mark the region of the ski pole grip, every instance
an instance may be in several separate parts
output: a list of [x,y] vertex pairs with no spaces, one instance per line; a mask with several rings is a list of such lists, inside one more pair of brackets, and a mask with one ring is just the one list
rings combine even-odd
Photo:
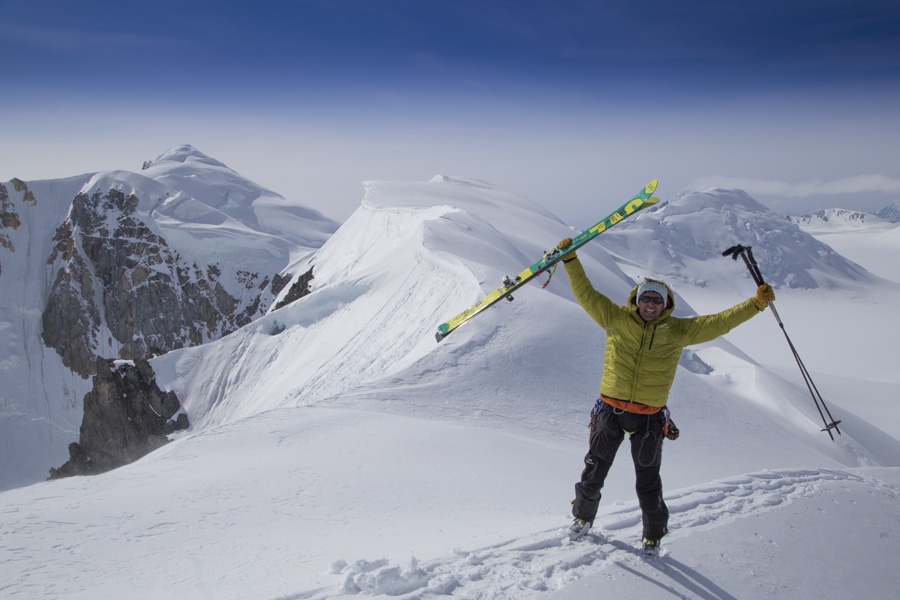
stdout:
[[751,247],[738,244],[727,249],[721,254],[724,256],[731,256],[733,260],[737,260],[739,256],[743,259],[753,279],[758,286],[764,283],[762,276],[752,255]]
[[738,255],[744,251],[744,247],[741,245],[736,245],[729,248],[722,252],[722,256],[732,256],[733,260],[737,260]]

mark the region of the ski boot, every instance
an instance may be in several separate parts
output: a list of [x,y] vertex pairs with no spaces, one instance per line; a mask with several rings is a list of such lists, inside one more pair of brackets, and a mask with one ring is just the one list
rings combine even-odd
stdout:
[[642,554],[646,557],[658,557],[660,553],[660,540],[654,540],[644,538],[642,546]]
[[574,540],[582,537],[589,532],[592,526],[592,522],[583,520],[579,518],[575,518],[569,528],[567,529],[570,539]]

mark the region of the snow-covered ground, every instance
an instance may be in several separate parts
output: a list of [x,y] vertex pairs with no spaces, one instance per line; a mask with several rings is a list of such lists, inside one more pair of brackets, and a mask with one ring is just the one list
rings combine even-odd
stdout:
[[824,224],[804,226],[805,230],[821,241],[829,245],[845,257],[863,265],[870,271],[875,274],[893,281],[900,281],[900,263],[897,259],[900,255],[900,224],[883,221],[855,227],[853,223]]
[[[558,271],[545,291],[536,282],[437,344],[435,328],[572,232],[544,208],[482,182],[437,177],[429,183],[370,182],[361,207],[312,258],[317,270],[312,294],[216,342],[153,359],[161,384],[178,392],[194,426],[164,448],[133,464],[100,476],[41,483],[0,493],[0,598],[332,598],[389,596],[409,598],[591,598],[602,597],[753,598],[892,597],[900,581],[895,565],[900,534],[900,450],[895,308],[900,302],[900,282],[874,266],[892,251],[878,246],[851,259],[877,275],[842,282],[830,271],[811,269],[829,287],[777,288],[779,312],[844,433],[831,442],[772,315],[761,314],[724,338],[694,350],[713,370],[705,376],[680,368],[669,402],[682,436],[664,446],[663,477],[672,518],[661,558],[647,561],[636,554],[641,531],[630,460],[623,450],[607,482],[595,535],[573,543],[561,535],[586,447],[586,421],[598,389],[604,336],[572,300],[565,274]],[[667,263],[681,270],[675,286],[685,313],[721,310],[753,294],[754,286],[742,264],[721,258],[679,263],[687,248],[645,249],[645,257],[606,250],[602,238],[579,251],[595,286],[622,302],[636,276],[665,273]],[[719,220],[699,212],[695,229],[713,237]],[[757,259],[766,256],[766,245],[756,244]],[[741,240],[712,240],[722,248]]]
[[[485,428],[378,412],[309,407],[275,410],[181,439],[142,461],[97,478],[55,481],[2,494],[2,598],[329,598],[408,593],[410,598],[451,594],[461,598],[590,598],[607,593],[615,597],[684,597],[695,598],[842,597],[853,590],[862,597],[888,598],[897,584],[895,543],[900,532],[898,468],[847,468],[825,460],[827,466],[748,470],[703,479],[702,457],[695,451],[681,457],[676,445],[689,444],[715,454],[758,453],[760,467],[778,461],[772,437],[763,435],[759,443],[705,444],[689,418],[682,421],[686,437],[666,449],[672,531],[660,561],[646,562],[635,553],[641,530],[625,455],[612,477],[599,518],[602,537],[571,543],[560,534],[582,446]],[[781,456],[781,464],[813,464]]]

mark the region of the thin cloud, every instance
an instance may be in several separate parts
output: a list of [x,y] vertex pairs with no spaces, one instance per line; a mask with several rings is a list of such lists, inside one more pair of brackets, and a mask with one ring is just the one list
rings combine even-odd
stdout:
[[688,185],[689,189],[700,190],[715,187],[741,189],[752,195],[779,196],[789,198],[807,198],[817,196],[868,193],[876,192],[887,193],[900,192],[900,179],[894,178],[880,174],[864,174],[830,180],[812,180],[801,182],[740,177],[709,176],[696,179]]

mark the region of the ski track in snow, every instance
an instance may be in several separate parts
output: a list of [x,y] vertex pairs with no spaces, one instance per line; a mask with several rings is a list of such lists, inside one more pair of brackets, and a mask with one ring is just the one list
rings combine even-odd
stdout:
[[[292,599],[320,600],[383,595],[411,600],[448,596],[483,600],[542,598],[588,575],[614,565],[629,571],[640,570],[647,560],[654,561],[659,570],[668,573],[666,542],[660,559],[646,559],[640,554],[641,514],[635,501],[624,507],[601,509],[597,527],[581,540],[570,540],[563,529],[549,530],[473,551],[454,549],[452,555],[420,564],[413,556],[406,566],[391,564],[386,560],[358,560],[350,564],[340,559],[334,563],[331,570],[344,576],[337,589],[321,589],[288,597]],[[760,472],[716,481],[706,485],[674,492],[665,496],[670,513],[670,543],[694,530],[709,528],[781,507],[799,497],[812,495],[825,482],[844,481],[881,485],[845,471],[821,469]],[[685,579],[677,575],[679,565],[673,565],[673,581]]]

